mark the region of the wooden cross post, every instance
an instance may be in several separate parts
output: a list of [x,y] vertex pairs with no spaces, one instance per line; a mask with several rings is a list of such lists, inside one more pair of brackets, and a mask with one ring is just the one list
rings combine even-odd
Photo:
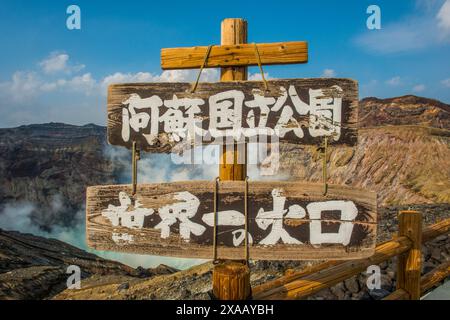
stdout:
[[[250,271],[247,263],[231,261],[225,261],[214,267],[213,272],[213,293],[215,297],[221,300],[244,300],[250,297],[251,293],[250,278]],[[221,160],[219,164],[219,177],[221,181],[233,180],[236,181],[245,181],[247,174],[247,163],[246,145],[242,146],[235,143],[232,149],[225,144],[222,147]],[[222,21],[221,30],[221,45],[235,45],[247,43],[247,21],[240,19],[234,19],[230,18]],[[221,81],[228,81],[247,80],[247,67],[229,67],[225,68],[221,68]],[[243,151],[244,155],[239,153]]]
[[356,81],[349,79],[290,79],[266,81],[247,81],[247,66],[263,65],[305,63],[308,59],[307,43],[303,41],[253,44],[247,44],[247,22],[242,19],[226,19],[222,22],[221,45],[181,48],[166,48],[161,50],[161,69],[190,69],[221,68],[221,83],[143,83],[111,84],[108,89],[108,143],[144,152],[164,153],[199,144],[222,144],[219,168],[219,181],[191,181],[157,184],[136,184],[135,178],[132,185],[94,186],[87,189],[86,219],[87,243],[92,249],[195,258],[233,259],[221,263],[213,269],[213,292],[216,298],[224,300],[242,300],[251,297],[250,276],[247,259],[281,260],[346,259],[366,257],[374,253],[376,238],[376,193],[342,186],[327,185],[326,195],[322,183],[245,181],[247,174],[247,156],[246,143],[254,138],[274,136],[282,142],[316,145],[326,137],[333,136],[327,142],[336,145],[354,146],[357,142],[358,85]]
[[[254,46],[247,45],[247,21],[239,18],[231,18],[222,20],[221,29],[221,46],[216,46],[211,50],[206,67],[221,67],[221,82],[247,80],[247,65],[274,64],[303,63],[307,62],[307,42],[297,42],[273,44],[262,44],[260,50],[261,54],[265,59],[264,63],[257,60]],[[213,271],[213,292],[216,298],[223,300],[243,300],[249,298],[251,294],[250,279],[250,272],[247,263],[232,261],[225,261],[216,266]],[[222,145],[221,159],[219,166],[219,177],[221,181],[245,181],[247,174],[247,146],[234,143],[233,147]],[[201,66],[201,60],[206,51],[206,47],[163,49],[161,55],[161,65],[163,69],[197,68]]]

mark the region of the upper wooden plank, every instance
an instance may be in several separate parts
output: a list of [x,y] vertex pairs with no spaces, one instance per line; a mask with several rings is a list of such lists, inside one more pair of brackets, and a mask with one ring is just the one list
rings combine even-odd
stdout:
[[174,152],[174,147],[189,146],[201,144],[232,144],[233,140],[239,143],[244,141],[261,142],[278,140],[298,144],[321,144],[325,136],[330,137],[329,144],[353,146],[357,143],[358,85],[356,81],[349,79],[318,78],[320,79],[292,79],[268,81],[269,90],[265,91],[264,83],[260,81],[249,81],[210,83],[200,83],[195,93],[191,93],[192,83],[143,83],[110,85],[108,95],[108,140],[110,144],[124,146],[130,149],[134,140],[140,150],[151,152]]
[[[267,43],[257,44],[262,65],[307,63],[308,59],[308,47],[307,42],[301,41],[289,42]],[[207,61],[206,67],[224,67],[247,66],[258,65],[254,44],[240,44],[238,45],[221,45],[213,46]],[[203,65],[208,46],[195,46],[197,47],[175,48],[167,48],[161,49],[161,67],[166,70],[175,69],[186,69],[199,68]]]

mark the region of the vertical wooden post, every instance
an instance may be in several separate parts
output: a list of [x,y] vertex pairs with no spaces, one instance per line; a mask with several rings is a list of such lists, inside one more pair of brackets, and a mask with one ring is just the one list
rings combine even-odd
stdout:
[[421,266],[422,257],[421,256],[422,230],[422,217],[420,212],[414,211],[400,211],[398,216],[399,224],[399,236],[406,236],[411,240],[412,246],[409,251],[402,255],[398,256],[397,265],[397,289],[403,289],[408,293],[411,300],[420,300],[420,288]]
[[[238,145],[234,143],[234,148],[227,148],[232,150],[227,150],[225,143],[222,150],[222,157],[219,169],[219,174],[220,180],[236,180],[241,181],[245,180],[247,174],[246,155],[243,156],[239,154]],[[247,22],[243,19],[226,19],[222,21],[221,30],[221,45],[230,45],[247,43]],[[230,81],[247,80],[247,67],[232,67],[228,68],[221,68],[221,81]],[[246,163],[238,163],[238,158],[244,158]],[[246,147],[242,148],[246,152]]]
[[[243,263],[235,261],[225,261],[214,267],[213,272],[213,293],[216,298],[222,300],[244,300],[249,298],[251,294],[250,277],[249,267]],[[222,181],[232,180],[239,181],[244,181],[247,175],[246,154],[244,156],[244,163],[239,163],[238,159],[243,157],[238,153],[242,151],[246,153],[246,147],[239,149],[236,142],[231,150],[227,150],[226,145],[223,145],[221,160],[219,166],[219,176]],[[221,42],[223,45],[247,43],[247,22],[242,19],[226,19],[222,21],[221,30]],[[221,68],[221,81],[226,81],[247,80],[247,67],[236,67],[232,68]]]

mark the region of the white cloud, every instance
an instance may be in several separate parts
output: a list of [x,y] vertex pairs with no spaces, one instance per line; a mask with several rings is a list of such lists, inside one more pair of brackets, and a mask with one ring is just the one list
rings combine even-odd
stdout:
[[41,85],[40,90],[42,90],[44,92],[50,92],[56,90],[58,86],[58,82],[49,82]]
[[33,72],[18,71],[11,75],[11,79],[12,80],[0,83],[0,93],[1,97],[13,102],[22,102],[31,99],[37,95],[40,91],[40,87],[42,83],[37,73]]
[[[174,70],[164,71],[159,75],[155,76],[154,82],[180,82],[195,81],[198,75],[198,70],[194,69],[195,70]],[[219,81],[219,69],[212,69],[208,68],[203,70],[200,78],[200,82],[214,82]]]
[[139,72],[134,74],[130,73],[125,74],[123,73],[117,72],[115,73],[107,76],[103,79],[102,83],[106,85],[113,83],[117,83],[136,82],[147,82],[152,80],[153,78],[152,74],[145,72]]
[[[188,82],[195,81],[199,70],[170,70],[168,71],[164,71],[160,74],[154,74],[146,72],[126,73],[117,72],[113,74],[104,77],[100,82],[100,89],[105,96],[108,89],[107,88],[110,84],[119,83],[144,82]],[[203,69],[200,79],[201,82],[214,82],[219,80],[219,73],[217,69]]]
[[443,85],[446,87],[450,88],[450,78],[448,78],[441,81],[442,86]]
[[[42,98],[51,98],[50,94],[54,93],[75,92],[82,92],[87,96],[97,89],[97,83],[90,73],[71,76],[71,72],[80,71],[84,66],[80,65],[74,66],[68,64],[69,59],[69,55],[63,54],[51,53],[48,57],[39,63],[40,68],[32,71],[16,71],[11,75],[11,79],[0,83],[0,98],[5,101],[4,105],[28,107],[37,102]],[[55,78],[56,73],[64,73],[62,77]],[[24,112],[18,110],[15,112]]]
[[40,81],[39,80],[34,72],[17,72],[13,74],[10,89],[13,91],[14,95],[22,93],[26,95],[35,93],[39,86]]
[[440,9],[436,17],[437,18],[439,27],[443,29],[445,33],[446,32],[450,32],[450,0],[446,0],[445,2]]
[[[0,119],[0,127],[8,127],[28,123],[36,123],[50,121],[68,122],[74,124],[96,123],[104,125],[105,119],[104,110],[100,107],[105,104],[105,97],[107,93],[107,86],[112,83],[139,82],[193,82],[198,74],[198,70],[178,70],[164,71],[158,75],[147,72],[127,73],[116,72],[101,78],[95,78],[89,71],[82,74],[72,74],[81,70],[83,66],[75,66],[70,63],[69,55],[64,53],[52,53],[38,64],[39,68],[29,71],[17,71],[11,75],[11,79],[0,83],[0,98],[3,102],[0,106],[0,113],[6,115]],[[200,78],[200,82],[213,82],[219,80],[219,69],[204,69]],[[79,111],[74,112],[74,107]]]
[[419,85],[415,85],[412,90],[414,91],[412,92],[421,92],[425,90],[426,88],[427,87],[423,84],[417,84]]
[[52,81],[47,80],[37,73],[35,72],[23,72],[19,71],[14,73],[10,82],[5,82],[0,84],[0,88],[4,88],[2,94],[7,96],[14,101],[26,101],[31,99],[35,99],[38,95],[47,94],[60,89],[72,91],[81,91],[86,94],[90,94],[95,89],[97,85],[96,81],[89,72],[85,74],[66,79],[63,78]]
[[[367,31],[356,38],[356,43],[360,46],[371,52],[382,53],[394,53],[420,49],[428,46],[432,40],[432,36],[429,35],[428,32],[422,32],[422,30],[429,30],[430,26],[424,21],[417,20],[418,22],[411,21],[407,23],[399,23],[387,25],[380,30],[374,31]],[[418,27],[411,27],[415,25]]]
[[426,6],[420,2],[416,13],[408,16],[399,21],[392,23],[384,24],[382,30],[367,30],[354,38],[354,42],[359,46],[373,53],[389,54],[401,52],[407,52],[415,50],[424,49],[434,46],[445,44],[450,42],[450,0],[446,0],[441,6],[436,6],[435,3],[427,5],[425,10],[418,10]]
[[73,66],[69,65],[69,54],[54,52],[49,55],[49,57],[40,62],[39,65],[42,69],[44,73],[48,74],[52,74],[62,72],[68,73],[81,71],[86,66],[82,65],[75,65]]
[[44,92],[50,92],[55,90],[59,88],[64,86],[67,82],[67,80],[63,79],[58,79],[58,80],[51,82],[47,82],[43,83],[40,87],[40,90]]
[[324,69],[322,73],[321,77],[328,78],[336,77],[336,73],[335,70],[331,69]]
[[[251,81],[261,81],[262,79],[261,73],[256,73],[252,74],[249,74],[248,76],[248,80]],[[264,76],[266,80],[273,79],[269,74],[270,73],[264,72]]]
[[66,69],[68,60],[69,60],[69,56],[66,54],[60,54],[52,53],[48,58],[40,62],[39,64],[45,73],[54,73]]
[[400,76],[396,76],[392,78],[387,80],[386,81],[385,83],[391,86],[397,86],[401,84],[402,82]]
[[[48,58],[42,61],[39,65],[42,67],[41,72],[37,71],[17,72],[13,74],[11,80],[6,82],[0,83],[0,95],[14,101],[31,102],[41,96],[48,95],[52,93],[77,92],[82,92],[86,97],[96,93],[106,97],[108,85],[115,83],[163,82],[194,82],[198,74],[198,70],[176,70],[164,71],[159,74],[155,74],[147,72],[126,73],[116,72],[96,80],[90,72],[69,77],[69,73],[75,70],[75,67],[68,65],[69,55],[52,53]],[[199,82],[214,82],[219,81],[219,69],[203,69]],[[261,75],[258,73],[249,75],[249,80],[261,80]],[[53,74],[57,72],[65,72],[66,76],[55,79]],[[267,72],[265,74],[266,79],[272,79]]]
[[87,94],[90,94],[92,90],[94,90],[97,84],[95,79],[92,77],[91,73],[86,73],[82,75],[74,77],[68,81],[61,80],[61,84],[62,83],[66,86],[72,90],[79,91],[83,91]]
[[[100,80],[100,89],[106,96],[107,88],[110,84],[119,83],[151,82],[194,82],[196,79],[198,74],[198,70],[167,70],[169,71],[164,71],[160,74],[154,74],[147,72],[127,73],[117,72],[113,74],[105,76],[104,78]],[[218,69],[209,68],[203,70],[200,78],[200,82],[219,82],[220,76]],[[253,81],[262,81],[261,73],[255,73],[250,75],[249,73],[248,80]],[[275,79],[265,72],[264,75],[266,80]]]

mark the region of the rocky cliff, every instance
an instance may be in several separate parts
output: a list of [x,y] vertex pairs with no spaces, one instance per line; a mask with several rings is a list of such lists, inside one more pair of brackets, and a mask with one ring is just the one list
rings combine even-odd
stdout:
[[179,270],[162,265],[153,269],[133,268],[117,262],[104,259],[57,240],[44,238],[28,234],[0,230],[0,300],[9,299],[43,299],[50,298],[67,288],[66,282],[71,273],[67,273],[68,266],[73,265],[80,267],[82,279],[98,277],[97,286],[104,282],[118,282],[146,278],[175,272]]
[[[349,185],[377,191],[380,205],[400,205],[424,203],[450,203],[450,106],[434,100],[412,96],[395,98],[382,100],[368,97],[360,102],[360,127],[358,133],[358,144],[356,148],[338,148],[330,147],[327,153],[329,183]],[[281,169],[295,179],[314,181],[322,181],[322,155],[316,147],[306,147],[294,145],[283,145],[281,149]]]
[[372,97],[361,100],[360,103],[359,126],[363,128],[392,125],[413,125],[446,129],[450,129],[450,106],[434,99],[430,99],[411,95],[386,99],[380,99]]
[[34,205],[33,221],[43,229],[47,229],[54,225],[59,225],[69,227],[74,223],[74,215],[84,207],[85,191],[87,185],[115,183],[115,170],[120,170],[120,167],[114,166],[104,155],[106,128],[94,125],[76,126],[58,123],[50,123],[39,125],[30,125],[7,129],[0,129],[0,210],[6,204],[28,203]]

